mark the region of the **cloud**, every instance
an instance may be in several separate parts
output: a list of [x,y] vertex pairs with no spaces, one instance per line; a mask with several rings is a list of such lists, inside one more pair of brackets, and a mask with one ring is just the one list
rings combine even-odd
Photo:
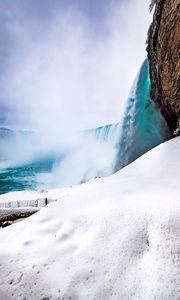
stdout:
[[5,25],[13,47],[7,50],[9,54],[6,65],[6,70],[0,78],[2,105],[6,107],[6,122],[12,126],[17,126],[22,129],[26,127],[37,129],[44,134],[50,136],[54,131],[54,137],[58,135],[64,136],[73,130],[77,130],[119,121],[134,77],[145,56],[145,46],[146,34],[150,19],[148,12],[149,1],[142,0],[136,1],[117,2],[109,7],[108,13],[104,17],[103,24],[104,30],[98,30],[97,24],[92,24],[91,20],[77,7],[62,8],[59,4],[50,19],[34,18],[30,13],[29,17],[23,18],[23,6],[19,5],[6,10]]

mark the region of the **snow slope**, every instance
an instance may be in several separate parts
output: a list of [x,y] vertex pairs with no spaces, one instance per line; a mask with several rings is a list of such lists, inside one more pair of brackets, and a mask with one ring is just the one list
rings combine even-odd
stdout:
[[50,204],[31,217],[21,222],[0,230],[0,300],[39,300],[56,299],[65,300],[125,300],[132,299],[153,300],[180,300],[180,161],[179,157],[180,149],[180,138],[176,138],[157,147],[111,177],[95,180],[83,185],[71,188],[68,193],[58,201]]

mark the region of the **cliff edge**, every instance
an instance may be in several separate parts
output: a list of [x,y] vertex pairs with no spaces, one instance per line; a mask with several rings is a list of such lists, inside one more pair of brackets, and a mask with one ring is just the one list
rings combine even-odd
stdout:
[[154,9],[153,21],[149,29],[148,35],[147,46],[148,57],[150,65],[151,89],[151,97],[160,108],[172,132],[176,135],[180,135],[180,0],[153,0],[149,9]]

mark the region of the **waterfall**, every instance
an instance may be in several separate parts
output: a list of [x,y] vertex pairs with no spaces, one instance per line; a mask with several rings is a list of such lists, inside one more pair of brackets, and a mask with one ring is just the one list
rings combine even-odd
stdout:
[[145,153],[161,143],[167,141],[171,137],[170,132],[167,125],[165,120],[158,109],[155,104],[150,97],[150,88],[151,86],[149,74],[149,67],[148,60],[145,60],[141,67],[132,87],[125,112],[122,124],[120,138],[117,142],[118,151],[117,154],[117,158],[114,171],[116,171],[127,165]]
[[85,135],[95,139],[95,140],[103,142],[110,143],[111,143],[114,147],[116,143],[119,135],[119,128],[120,124],[118,123],[114,124],[111,124],[99,127],[92,129],[86,130]]
[[[108,176],[119,170],[133,161],[154,147],[167,140],[171,137],[168,127],[162,115],[150,97],[150,89],[149,66],[146,59],[141,67],[132,87],[123,119],[119,123],[107,125],[77,133],[77,135],[69,136],[67,146],[59,136],[60,141],[55,146],[46,144],[46,141],[40,140],[39,134],[30,132],[15,132],[4,128],[0,128],[0,186],[0,193],[11,190],[33,188],[50,188],[83,183],[93,178]],[[11,150],[15,147],[15,151]],[[10,164],[8,169],[7,164]]]

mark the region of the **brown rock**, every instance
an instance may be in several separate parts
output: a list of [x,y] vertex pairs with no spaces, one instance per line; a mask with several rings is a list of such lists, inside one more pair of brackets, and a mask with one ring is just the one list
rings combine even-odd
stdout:
[[180,0],[153,0],[152,3],[155,7],[153,21],[150,27],[148,35],[147,46],[148,57],[150,64],[150,74],[152,87],[151,94],[152,99],[160,106],[161,110],[167,121],[170,128],[173,133],[177,128],[179,123],[180,113]]

